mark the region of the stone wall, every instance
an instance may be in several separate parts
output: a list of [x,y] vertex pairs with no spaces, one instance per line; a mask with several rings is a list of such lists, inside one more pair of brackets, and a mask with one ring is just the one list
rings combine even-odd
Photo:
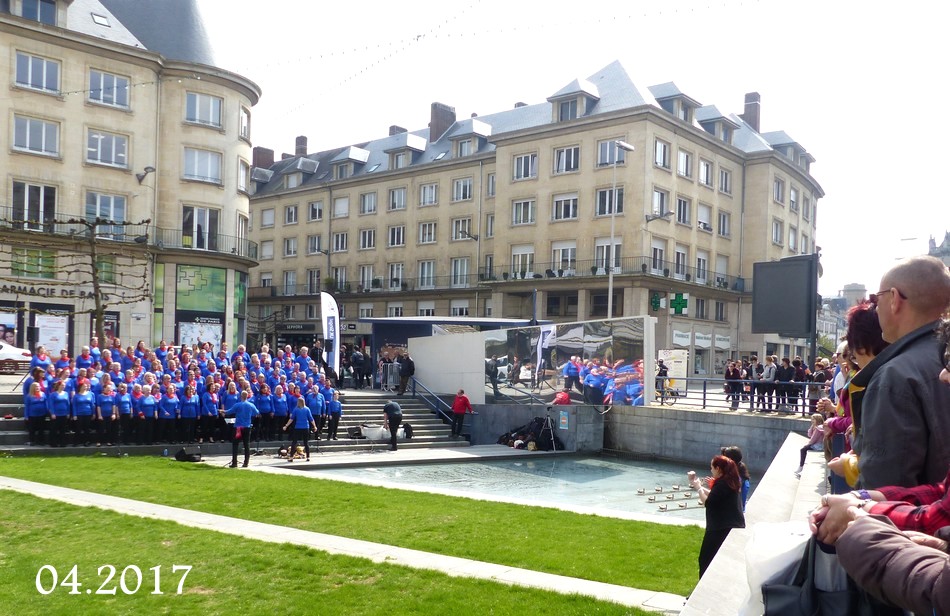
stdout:
[[[568,406],[518,405],[474,405],[479,415],[466,415],[463,433],[468,434],[473,445],[495,444],[502,434],[525,425],[535,417],[550,417],[554,432],[564,445],[566,451],[582,453],[595,453],[600,451],[604,442],[604,416],[592,407],[586,405]],[[560,418],[562,412],[567,414],[566,430],[561,428]]]

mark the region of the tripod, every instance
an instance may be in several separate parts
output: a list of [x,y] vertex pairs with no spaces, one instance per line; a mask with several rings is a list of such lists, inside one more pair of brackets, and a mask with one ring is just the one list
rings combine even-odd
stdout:
[[553,426],[553,422],[550,416],[546,414],[543,425],[539,433],[539,438],[547,431],[549,435],[551,443],[552,449],[556,451],[557,449],[554,430]]

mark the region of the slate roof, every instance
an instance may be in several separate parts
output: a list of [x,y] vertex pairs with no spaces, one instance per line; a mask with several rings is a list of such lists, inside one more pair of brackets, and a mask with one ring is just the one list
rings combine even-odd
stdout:
[[[145,48],[144,44],[110,11],[98,0],[74,0],[67,10],[67,18],[66,29],[121,44],[141,48]],[[103,25],[94,21],[93,14],[105,17],[109,25]]]
[[[211,66],[215,65],[209,36],[205,30],[197,0],[97,0],[125,26],[146,49],[159,53],[166,58]],[[70,14],[76,10],[77,1],[69,9]]]

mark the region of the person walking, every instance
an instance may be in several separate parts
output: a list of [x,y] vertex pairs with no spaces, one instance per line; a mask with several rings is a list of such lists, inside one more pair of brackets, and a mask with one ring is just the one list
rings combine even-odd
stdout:
[[249,401],[250,391],[245,389],[240,392],[240,401],[225,412],[225,417],[233,417],[235,421],[235,433],[232,443],[232,460],[229,468],[236,468],[239,444],[243,444],[244,458],[243,467],[249,467],[250,445],[252,421],[254,417],[259,416],[258,409]]
[[407,389],[409,380],[414,374],[415,370],[414,362],[407,352],[403,352],[398,360],[399,366],[399,376],[400,380],[397,392],[398,395],[404,395]]
[[395,400],[390,400],[384,405],[383,410],[384,420],[390,431],[391,451],[397,451],[397,432],[403,418],[401,406]]
[[[297,405],[291,412],[288,420],[283,427],[283,431],[287,431],[290,426],[293,425],[292,442],[288,452],[288,461],[293,462],[299,441],[302,441],[306,456],[306,461],[310,461],[310,456],[309,437],[310,433],[316,431],[317,427],[311,411],[305,403],[303,397],[297,400]],[[232,466],[236,464],[236,460],[232,462]]]
[[453,419],[451,429],[451,438],[460,438],[465,414],[474,412],[469,399],[465,394],[463,389],[459,389],[452,405]]

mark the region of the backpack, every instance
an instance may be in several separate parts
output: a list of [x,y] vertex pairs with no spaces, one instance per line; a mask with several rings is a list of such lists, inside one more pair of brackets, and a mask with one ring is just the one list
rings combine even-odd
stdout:
[[412,439],[413,435],[413,430],[412,426],[408,423],[403,423],[402,427],[404,431],[404,435],[406,439]]

